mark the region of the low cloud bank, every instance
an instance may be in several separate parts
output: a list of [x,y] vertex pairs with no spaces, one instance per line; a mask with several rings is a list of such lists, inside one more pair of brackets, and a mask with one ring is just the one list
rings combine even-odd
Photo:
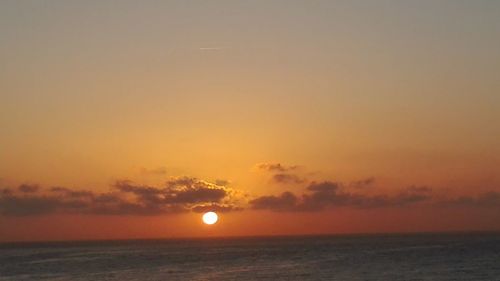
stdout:
[[[204,212],[208,211],[227,212],[240,211],[246,209],[282,212],[316,212],[341,207],[360,209],[424,207],[455,208],[500,208],[500,192],[493,191],[482,193],[476,196],[464,196],[444,198],[435,196],[431,188],[424,186],[412,186],[389,193],[378,193],[371,187],[367,193],[364,187],[373,185],[373,178],[345,184],[332,181],[314,181],[310,182],[300,179],[305,185],[302,192],[285,191],[277,194],[250,197],[245,193],[227,186],[228,181],[218,180],[214,183],[191,177],[179,177],[170,179],[160,186],[142,185],[126,180],[117,181],[105,192],[57,187],[43,188],[37,185],[22,184],[16,188],[0,188],[0,216],[30,216],[50,214],[132,215],[148,216],[192,212]],[[281,165],[270,168],[274,170],[292,169]],[[292,178],[293,184],[302,184],[296,179]]]
[[396,195],[392,196],[386,195],[366,195],[357,193],[353,193],[343,190],[340,183],[328,181],[322,182],[313,182],[308,185],[305,192],[302,195],[298,196],[288,191],[284,192],[279,195],[262,196],[249,201],[251,208],[256,209],[264,209],[276,211],[319,211],[333,207],[339,207],[372,208],[405,206],[427,201],[431,199],[431,189],[426,187],[410,187],[401,191]]
[[38,215],[55,213],[72,214],[121,215],[155,215],[188,212],[202,212],[209,209],[224,212],[241,210],[241,207],[237,206],[238,192],[228,187],[189,177],[182,177],[169,180],[162,186],[139,185],[127,180],[115,182],[110,190],[106,192],[98,192],[87,190],[76,190],[64,187],[54,187],[47,189],[43,189],[36,185],[21,185],[16,189],[3,188],[0,192],[0,214],[10,216],[19,216]]

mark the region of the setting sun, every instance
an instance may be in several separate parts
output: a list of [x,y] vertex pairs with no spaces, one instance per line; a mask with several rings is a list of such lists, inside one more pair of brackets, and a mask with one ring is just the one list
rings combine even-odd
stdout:
[[107,1],[97,0],[0,0],[0,280],[34,281],[48,279],[91,281],[118,281],[215,279],[219,281],[268,279],[293,281],[326,280],[500,280],[500,66],[500,0],[352,0],[268,0],[264,1],[230,0]]
[[208,212],[204,214],[202,218],[203,222],[208,225],[212,225],[216,223],[218,220],[218,215],[214,212]]

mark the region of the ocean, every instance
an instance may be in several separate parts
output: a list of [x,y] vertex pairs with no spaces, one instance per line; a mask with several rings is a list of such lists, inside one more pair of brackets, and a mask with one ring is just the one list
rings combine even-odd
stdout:
[[462,234],[352,235],[330,236],[275,237],[221,238],[161,240],[95,241],[28,243],[0,243],[0,280],[123,280],[174,280],[274,280],[456,280],[500,280],[500,234],[488,233]]

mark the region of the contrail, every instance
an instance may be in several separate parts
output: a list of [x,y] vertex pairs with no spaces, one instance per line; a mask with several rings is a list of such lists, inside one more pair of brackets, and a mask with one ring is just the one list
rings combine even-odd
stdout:
[[226,48],[220,47],[201,47],[197,49],[200,49],[198,50],[205,51],[216,51],[221,50]]

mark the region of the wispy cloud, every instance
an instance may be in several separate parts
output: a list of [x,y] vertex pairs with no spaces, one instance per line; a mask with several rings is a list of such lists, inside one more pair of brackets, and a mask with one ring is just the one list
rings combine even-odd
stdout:
[[366,178],[354,181],[349,184],[350,187],[357,188],[364,188],[372,186],[375,182],[375,178],[373,177],[369,177],[367,178]]
[[288,184],[292,183],[294,184],[298,184],[303,183],[307,180],[303,178],[302,178],[295,174],[287,173],[277,173],[272,176],[273,181],[277,183]]
[[295,170],[299,168],[299,166],[295,165],[286,165],[279,163],[259,163],[255,165],[255,167],[257,170],[261,170],[271,172],[286,172]]
[[254,168],[258,171],[263,171],[271,174],[271,180],[276,183],[281,184],[300,184],[306,182],[306,178],[301,175],[299,170],[299,166],[295,165],[286,165],[279,163],[260,163],[256,164]]

